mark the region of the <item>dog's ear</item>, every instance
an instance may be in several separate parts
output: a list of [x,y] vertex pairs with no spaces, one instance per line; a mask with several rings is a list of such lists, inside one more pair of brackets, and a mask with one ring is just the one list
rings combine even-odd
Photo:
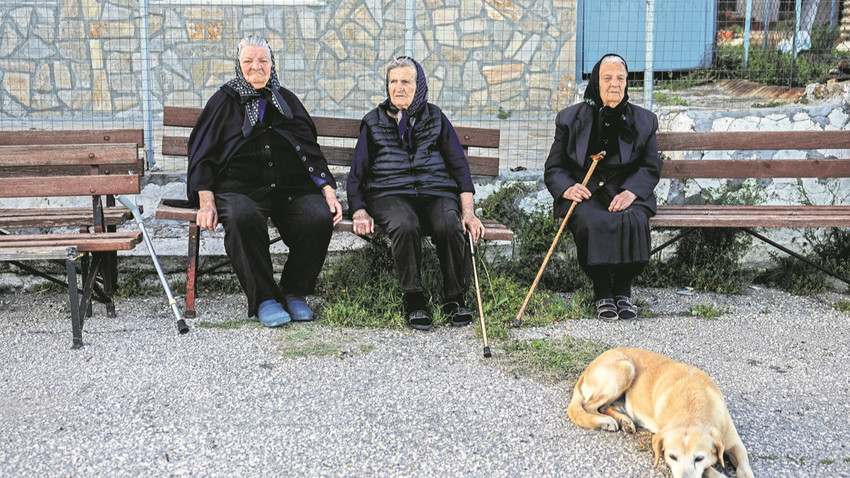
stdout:
[[653,467],[657,467],[657,466],[662,455],[664,438],[661,432],[652,435],[652,444],[654,455],[654,462]]
[[717,460],[720,464],[721,468],[725,468],[725,464],[723,458],[725,450],[722,438],[720,431],[716,428],[712,427],[710,430],[710,433],[714,441],[714,446]]

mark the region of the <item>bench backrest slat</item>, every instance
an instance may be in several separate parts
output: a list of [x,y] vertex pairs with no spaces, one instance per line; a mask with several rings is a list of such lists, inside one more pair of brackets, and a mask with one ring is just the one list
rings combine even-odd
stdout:
[[662,167],[662,177],[679,179],[700,178],[815,178],[850,177],[850,159],[784,159],[780,160],[672,160],[664,161]]
[[144,132],[140,129],[119,129],[115,130],[26,130],[16,131],[6,130],[0,131],[0,145],[17,145],[80,144],[113,143],[132,143],[141,148],[144,144]]
[[89,174],[93,168],[100,174],[123,173],[130,171],[139,172],[143,169],[136,143],[117,143],[111,144],[47,145],[12,145],[0,146],[0,176],[22,176],[76,174],[80,175]]
[[660,132],[657,135],[659,151],[723,151],[784,150],[839,149],[850,149],[850,131],[844,130],[810,131],[758,131],[736,132]]
[[[731,153],[742,151],[800,151],[797,158],[763,159],[690,159],[664,160],[661,177],[675,179],[720,178],[850,178],[850,157],[805,159],[806,155],[803,151],[818,150],[850,150],[850,131],[839,130],[813,131],[682,132],[658,132],[659,152],[684,151],[695,151],[710,152],[723,151]],[[754,153],[743,153],[745,157]]]
[[137,194],[141,192],[139,175],[131,174],[119,174],[115,175],[69,176],[19,177],[0,178],[0,191],[2,191],[2,197],[18,197],[81,196],[129,194]]
[[[202,108],[178,107],[165,106],[163,113],[163,125],[167,127],[190,128],[185,133],[178,135],[164,134],[162,141],[162,154],[172,156],[186,156],[188,152],[188,134],[201,112]],[[322,138],[329,138],[349,140],[358,139],[361,119],[325,117],[313,117],[319,136],[319,143],[323,143]],[[496,150],[499,146],[501,132],[497,129],[491,129],[456,126],[455,130],[465,151],[470,147]],[[468,156],[472,175],[499,176],[499,158],[495,156]],[[354,146],[322,145],[322,150],[329,164],[339,166],[350,166]]]

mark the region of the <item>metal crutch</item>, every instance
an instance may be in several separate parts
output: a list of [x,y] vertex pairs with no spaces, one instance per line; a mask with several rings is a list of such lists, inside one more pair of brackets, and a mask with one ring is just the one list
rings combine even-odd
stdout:
[[157,257],[151,240],[144,225],[142,217],[137,205],[127,195],[117,195],[116,198],[119,202],[130,210],[142,234],[152,260],[164,289],[170,305],[177,319],[177,327],[180,334],[184,334],[188,332],[189,328],[184,319],[175,299],[172,294],[166,278]]

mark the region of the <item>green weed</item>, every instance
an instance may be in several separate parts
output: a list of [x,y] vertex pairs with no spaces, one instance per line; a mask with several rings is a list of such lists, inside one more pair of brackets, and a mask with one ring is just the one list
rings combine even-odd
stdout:
[[850,315],[850,300],[842,299],[837,302],[831,304],[833,308],[844,313],[845,314]]
[[505,344],[500,347],[505,353],[499,361],[507,366],[511,372],[517,375],[526,376],[546,381],[558,381],[575,379],[594,358],[611,347],[601,342],[575,339],[571,337],[555,340],[546,340],[540,339],[515,341]]
[[723,307],[717,308],[712,304],[703,303],[690,307],[690,315],[705,321],[715,320],[729,311],[728,309]]

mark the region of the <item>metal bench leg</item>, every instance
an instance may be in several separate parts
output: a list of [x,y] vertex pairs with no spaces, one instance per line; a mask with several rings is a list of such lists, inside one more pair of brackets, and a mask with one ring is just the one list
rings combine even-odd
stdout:
[[829,275],[838,279],[850,285],[850,278],[844,277],[817,264],[805,257],[763,236],[748,228],[740,228],[745,232],[782,251]]
[[73,341],[72,345],[72,349],[77,349],[82,347],[82,322],[80,312],[80,306],[77,282],[76,266],[74,258],[65,259],[68,283],[69,305],[71,315],[72,337]]
[[103,281],[103,292],[105,297],[106,313],[107,317],[112,318],[116,318],[116,313],[114,299],[116,288],[116,277],[114,273],[116,269],[117,257],[116,252],[102,252],[100,253],[94,253],[101,257],[101,274]]
[[187,278],[186,287],[186,303],[184,315],[189,318],[196,317],[195,307],[196,289],[196,274],[199,254],[200,229],[196,222],[191,222],[189,226]]
[[669,240],[657,247],[651,250],[650,255],[651,256],[662,250],[686,236],[690,234],[696,230],[696,228],[687,228],[673,238]]
[[[91,253],[84,253],[81,259],[81,265],[82,279],[84,284],[89,282],[90,275],[93,289],[94,285],[94,281],[96,280],[96,274],[92,274],[91,257]],[[91,295],[86,299],[84,315],[87,318],[92,316],[92,308]]]

